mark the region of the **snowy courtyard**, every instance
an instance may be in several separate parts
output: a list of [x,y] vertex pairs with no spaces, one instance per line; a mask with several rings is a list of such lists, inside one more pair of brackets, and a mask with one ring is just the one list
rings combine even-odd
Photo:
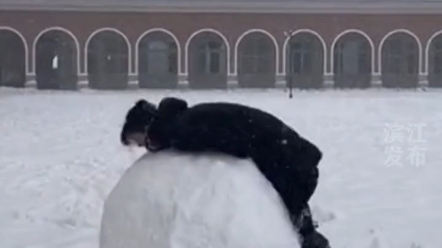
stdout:
[[277,115],[322,149],[324,157],[320,165],[320,183],[311,203],[319,228],[330,240],[332,248],[440,248],[442,244],[440,229],[442,215],[442,91],[397,91],[391,90],[295,92],[293,99],[288,99],[287,94],[279,90],[263,91],[256,90],[242,91],[153,91],[99,92],[90,90],[78,92],[47,92],[32,90],[14,90],[1,88],[0,96],[0,248],[98,248],[98,235],[103,201],[121,175],[144,151],[137,148],[129,149],[120,145],[119,134],[126,111],[141,97],[157,103],[163,96],[180,96],[192,103],[204,101],[224,101],[237,102],[261,108]]

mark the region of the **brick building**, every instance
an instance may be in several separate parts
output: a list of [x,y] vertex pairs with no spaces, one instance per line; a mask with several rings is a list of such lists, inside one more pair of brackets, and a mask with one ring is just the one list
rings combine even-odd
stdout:
[[442,86],[442,2],[435,0],[381,0],[149,0],[58,0],[0,0],[0,86],[35,87],[42,89],[75,89],[80,86],[98,89],[122,89],[128,87],[153,88],[168,88],[285,87],[290,81],[294,87],[305,88],[335,87],[358,88],[381,86],[392,87]]

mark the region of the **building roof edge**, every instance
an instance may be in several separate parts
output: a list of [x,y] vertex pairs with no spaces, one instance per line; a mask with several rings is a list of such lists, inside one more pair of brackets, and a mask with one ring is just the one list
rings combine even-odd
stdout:
[[70,11],[93,12],[158,12],[181,13],[275,13],[298,14],[438,14],[442,13],[442,2],[428,2],[420,3],[416,2],[400,3],[353,3],[345,2],[323,3],[294,2],[290,3],[275,2],[259,3],[240,3],[242,2],[230,3],[223,2],[210,3],[198,2],[190,4],[181,2],[162,4],[161,3],[125,4],[100,4],[92,3],[70,4],[49,4],[43,3],[35,4],[31,3],[27,4],[22,3],[18,4],[13,3],[9,4],[0,4],[0,10],[21,11]]

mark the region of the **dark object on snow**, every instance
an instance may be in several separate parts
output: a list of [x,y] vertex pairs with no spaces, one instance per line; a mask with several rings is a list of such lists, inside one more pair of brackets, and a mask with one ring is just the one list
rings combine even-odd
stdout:
[[310,208],[307,206],[298,217],[297,219],[292,219],[292,223],[298,228],[301,240],[301,248],[330,248],[330,245],[328,239],[316,230],[317,225],[313,221]]
[[316,231],[306,236],[302,236],[301,247],[304,248],[330,248],[330,245],[328,240],[320,233]]
[[[144,145],[151,151],[157,151],[168,148],[195,153],[209,151],[225,153],[240,158],[251,158],[263,174],[271,183],[280,195],[290,214],[292,222],[299,231],[303,240],[314,234],[326,240],[322,235],[316,232],[310,212],[308,202],[316,188],[318,179],[318,165],[322,157],[321,151],[313,144],[299,135],[275,116],[258,109],[232,103],[202,103],[189,108],[186,101],[176,98],[164,98],[153,115],[149,111],[145,111],[146,114],[154,117],[141,117],[136,131],[146,129],[146,140]],[[141,99],[129,112],[125,120],[133,120],[131,113],[138,113],[151,104]],[[122,142],[129,133],[129,129],[123,127]],[[325,248],[323,245],[316,248]]]

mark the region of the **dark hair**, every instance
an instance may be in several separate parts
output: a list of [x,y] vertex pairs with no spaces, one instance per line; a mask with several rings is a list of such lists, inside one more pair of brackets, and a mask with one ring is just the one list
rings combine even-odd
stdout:
[[144,132],[151,122],[153,118],[157,115],[157,107],[153,104],[143,99],[139,99],[135,104],[128,112],[126,116],[124,126],[123,124],[122,130],[120,136],[121,143],[124,145],[129,145],[129,141],[127,138],[127,136],[133,133],[140,132]]

